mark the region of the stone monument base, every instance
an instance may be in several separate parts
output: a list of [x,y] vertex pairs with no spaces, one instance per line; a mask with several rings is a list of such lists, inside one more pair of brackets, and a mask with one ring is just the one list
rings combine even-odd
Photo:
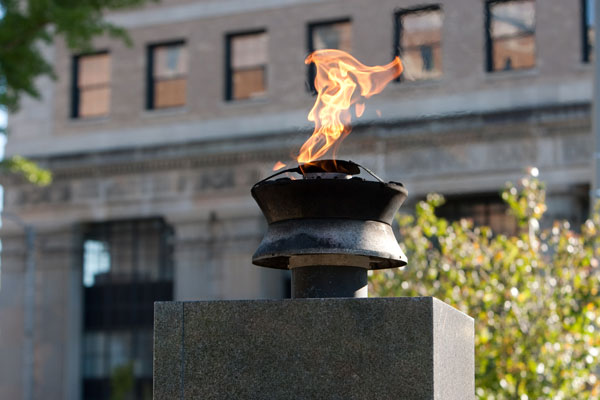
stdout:
[[154,339],[154,400],[193,399],[341,399],[465,400],[474,398],[474,326],[472,318],[432,297],[400,298],[259,300],[254,301],[166,302],[155,303]]

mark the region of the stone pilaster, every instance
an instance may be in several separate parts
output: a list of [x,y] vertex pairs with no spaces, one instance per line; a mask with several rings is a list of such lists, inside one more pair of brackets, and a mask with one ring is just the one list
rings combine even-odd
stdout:
[[79,398],[80,360],[79,356],[81,324],[81,267],[75,230],[70,226],[46,228],[33,225],[37,237],[34,242],[35,270],[33,285],[33,324],[31,333],[33,342],[33,366],[24,362],[28,339],[25,329],[25,322],[29,311],[27,304],[26,252],[25,237],[16,227],[10,226],[3,230],[2,237],[3,244],[2,287],[0,291],[0,352],[6,356],[0,357],[0,392],[8,398],[19,398],[23,395],[25,375],[33,373],[33,383],[30,387],[34,399],[57,398]]

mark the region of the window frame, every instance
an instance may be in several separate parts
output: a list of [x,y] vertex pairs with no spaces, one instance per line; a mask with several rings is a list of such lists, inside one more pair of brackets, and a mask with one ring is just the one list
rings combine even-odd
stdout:
[[[337,24],[344,23],[348,23],[352,26],[353,22],[351,16],[337,18],[308,22],[306,26],[307,42],[306,40],[307,48],[307,56],[315,51],[314,44],[313,35],[313,31],[317,28],[324,26]],[[316,76],[316,71],[314,63],[310,63],[307,67],[307,83],[306,85],[307,91],[313,95],[318,94],[314,86],[314,80]]]
[[535,68],[537,64],[537,37],[536,33],[537,29],[537,0],[485,0],[484,21],[484,27],[486,51],[485,52],[486,59],[485,66],[485,73],[491,73],[506,72],[501,70],[494,70],[493,45],[494,41],[491,34],[491,9],[494,4],[509,3],[513,2],[517,3],[529,1],[532,1],[534,5],[535,16],[534,25],[534,30],[533,34],[534,38],[535,49],[534,65],[530,67],[524,67],[511,69],[510,71],[517,71],[530,70]]
[[[146,63],[146,101],[145,108],[149,111],[178,108],[183,107],[187,104],[187,93],[186,96],[186,102],[182,105],[167,107],[156,107],[155,103],[154,86],[156,81],[154,77],[154,62],[155,64],[154,53],[155,49],[159,47],[178,46],[186,46],[187,44],[185,39],[175,39],[173,40],[149,43],[147,46]],[[185,76],[187,86],[189,75],[189,65]],[[187,62],[189,63],[189,52]]]
[[[402,42],[401,37],[403,29],[401,20],[403,16],[415,13],[427,11],[439,11],[443,13],[442,5],[438,3],[408,8],[403,8],[397,9],[394,13],[394,19],[393,58],[402,56]],[[401,82],[405,80],[403,73],[394,80],[396,82]],[[420,81],[430,81],[438,78],[421,79]],[[440,40],[440,49],[443,43]],[[443,76],[443,69],[441,73]]]
[[[76,54],[72,56],[71,75],[71,95],[70,118],[74,120],[84,120],[102,118],[108,116],[110,113],[110,101],[109,103],[109,107],[106,114],[89,117],[82,117],[80,113],[80,100],[81,100],[79,84],[78,84],[80,72],[80,61],[82,58],[106,54],[111,58],[111,52],[107,49],[101,49],[103,50],[98,50]],[[109,89],[109,99],[112,95],[112,74],[111,72],[107,85]],[[112,59],[109,60],[109,68],[112,73]]]
[[[581,31],[581,62],[587,64],[591,63],[591,57],[593,54],[590,48],[590,45],[587,28],[588,28],[587,22],[589,13],[591,10],[588,9],[588,0],[581,0],[581,9],[580,7],[581,15],[581,25],[580,23]],[[593,29],[596,29],[595,25]]]
[[[229,32],[225,34],[225,50],[224,54],[225,58],[224,62],[225,68],[224,93],[224,99],[227,103],[253,100],[252,98],[238,99],[233,97],[234,84],[233,83],[233,73],[234,71],[232,63],[233,58],[232,51],[232,43],[234,38],[249,35],[265,34],[268,35],[268,30],[265,28],[257,28],[241,31]],[[268,62],[264,64],[265,86],[265,94],[268,89]]]

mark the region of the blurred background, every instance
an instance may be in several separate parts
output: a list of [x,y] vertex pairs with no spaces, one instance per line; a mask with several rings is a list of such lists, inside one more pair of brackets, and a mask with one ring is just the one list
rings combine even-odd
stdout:
[[60,35],[39,49],[57,76],[36,79],[40,98],[23,97],[19,110],[9,114],[6,156],[24,156],[53,173],[51,185],[36,186],[15,175],[3,176],[4,196],[0,309],[0,399],[109,399],[121,385],[132,386],[137,399],[151,398],[153,301],[282,298],[289,295],[289,274],[251,266],[251,257],[267,226],[249,193],[253,184],[270,174],[276,161],[292,164],[299,148],[313,130],[306,116],[315,100],[312,69],[303,63],[308,53],[319,48],[345,49],[366,65],[385,64],[398,54],[406,67],[402,77],[366,103],[366,111],[340,149],[337,157],[362,163],[384,179],[403,182],[409,192],[408,209],[429,192],[445,194],[447,201],[437,212],[452,221],[465,217],[503,233],[513,233],[517,228],[498,192],[507,180],[517,181],[527,167],[536,166],[547,185],[548,219],[564,218],[578,225],[588,216],[593,175],[592,111],[594,42],[592,1],[532,0],[489,1],[443,0],[429,3],[406,0],[164,0],[104,13],[106,20],[127,30],[131,45],[106,35],[94,38],[91,48],[74,52]]

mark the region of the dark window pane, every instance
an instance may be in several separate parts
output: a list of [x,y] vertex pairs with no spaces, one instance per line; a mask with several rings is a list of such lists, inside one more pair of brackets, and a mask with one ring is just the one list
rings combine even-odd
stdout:
[[107,53],[77,56],[77,76],[76,89],[77,93],[76,98],[78,102],[76,105],[76,113],[75,117],[83,118],[100,116],[108,114],[110,106],[110,55]]
[[110,56],[106,52],[101,54],[89,55],[79,57],[79,63],[78,84],[79,88],[86,88],[91,86],[108,84],[110,81]]
[[593,50],[595,46],[595,34],[594,27],[589,25],[588,30],[588,60],[593,62],[594,58],[594,52]]
[[[316,50],[329,49],[335,49],[350,52],[352,51],[352,25],[350,21],[327,22],[311,24],[308,25],[308,32],[309,36],[308,51],[311,53]],[[314,64],[309,64],[307,78],[308,85],[308,89],[315,94],[314,81],[316,72]]]
[[171,229],[160,219],[109,222],[89,225],[85,231],[83,247],[84,322],[83,331],[83,384],[84,398],[110,399],[110,379],[117,369],[130,368],[135,382],[134,398],[140,398],[151,393],[153,305],[155,301],[167,301],[173,298]]
[[582,0],[583,8],[583,22],[582,20],[583,28],[583,62],[591,62],[594,60],[594,56],[595,30],[595,25],[594,21],[595,17],[595,0]]
[[159,45],[151,46],[152,56],[152,108],[162,108],[179,107],[185,105],[186,101],[186,92],[188,69],[188,56],[187,49],[184,43],[174,43],[176,44]]
[[234,98],[237,99],[244,99],[258,96],[264,92],[265,84],[264,80],[265,74],[263,67],[257,67],[255,68],[251,68],[234,71],[233,76]]
[[84,270],[83,274],[84,286],[89,287],[93,286],[97,277],[107,273],[110,271],[110,258],[107,246],[107,243],[91,239],[84,242]]
[[134,372],[136,377],[152,377],[152,360],[153,338],[153,331],[149,329],[147,330],[138,332],[138,336],[136,342],[136,346],[135,352],[136,360]]
[[154,90],[155,108],[165,108],[185,105],[186,95],[186,79],[171,79],[169,80],[159,81],[155,82]]
[[489,226],[494,233],[513,234],[517,232],[517,223],[515,218],[508,213],[508,208],[499,195],[491,194],[479,194],[481,195],[448,196],[444,205],[435,210],[437,215],[450,221],[456,221],[464,218],[472,220],[475,225],[482,226]]
[[433,49],[431,45],[423,45],[419,47],[421,52],[421,57],[423,64],[422,70],[430,72],[434,69]]
[[268,38],[267,33],[262,33],[233,36],[231,45],[232,53],[232,66],[234,70],[245,68],[261,66],[267,64],[268,52]]
[[107,377],[107,379],[88,379],[84,380],[83,387],[83,394],[82,398],[85,400],[105,400],[110,398],[110,381]]
[[106,350],[105,348],[106,344],[105,335],[101,333],[93,333],[86,333],[83,338],[84,342],[83,359],[84,357],[83,374],[83,378],[99,378],[104,375],[106,368],[104,364],[106,357]]
[[405,70],[403,76],[409,80],[418,80],[435,78],[441,76],[442,72],[442,62],[441,41],[443,18],[443,14],[441,10],[437,8],[427,8],[427,9],[402,12],[398,14],[399,33],[400,37],[398,41],[400,49],[400,54]]
[[83,118],[90,117],[95,117],[107,115],[110,107],[110,88],[104,87],[106,88],[100,88],[84,89],[80,91],[80,95],[79,116]]
[[491,67],[493,71],[531,68],[535,66],[536,51],[535,46],[535,0],[519,0],[504,2],[494,2],[489,5],[490,15],[490,22],[489,31],[492,49],[490,54],[492,58]]
[[107,366],[109,368],[106,372],[110,373],[118,367],[125,365],[132,359],[132,341],[131,332],[124,331],[126,332],[113,332],[110,336],[108,352],[109,352],[108,356],[109,362]]
[[494,63],[493,67],[495,71],[530,68],[535,66],[535,44],[533,35],[524,37],[505,39],[499,39],[495,41],[493,51]]
[[259,97],[265,94],[267,85],[266,82],[266,66],[268,62],[268,37],[265,32],[232,36],[229,44],[231,54],[230,57],[229,75],[231,90],[231,99],[238,100]]
[[188,69],[187,54],[187,50],[184,44],[174,44],[170,45],[154,46],[154,57],[153,74],[155,78],[171,79],[175,77],[187,75]]
[[328,24],[320,24],[312,26],[312,37],[313,47],[311,51],[323,49],[339,49],[350,53],[352,49],[351,32],[351,24],[349,20],[344,22],[340,22]]

